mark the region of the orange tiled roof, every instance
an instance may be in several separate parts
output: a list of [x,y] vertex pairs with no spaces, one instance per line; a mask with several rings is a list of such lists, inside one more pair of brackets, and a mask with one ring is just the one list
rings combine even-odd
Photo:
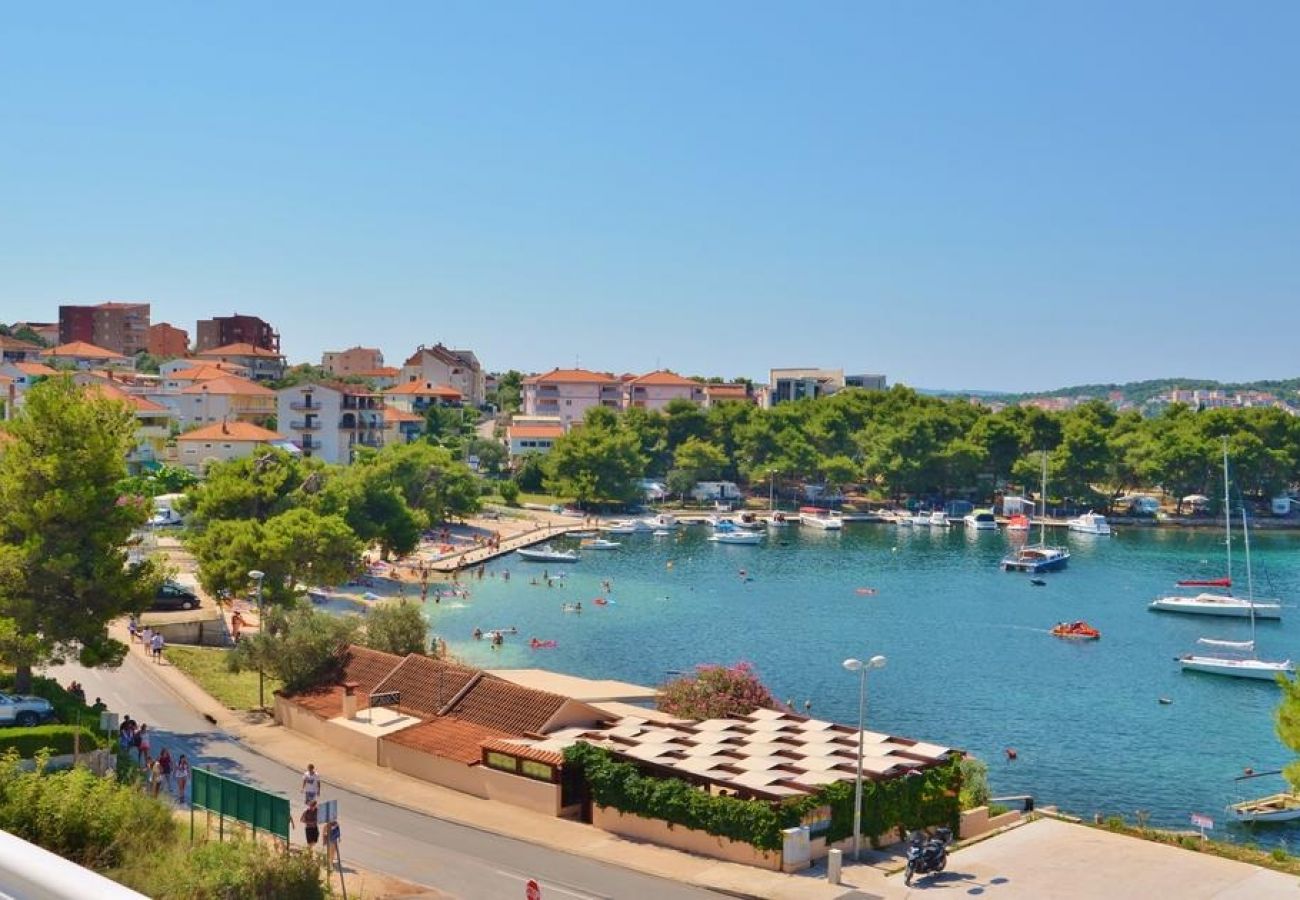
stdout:
[[482,757],[481,743],[486,740],[507,737],[511,735],[490,727],[449,716],[439,718],[395,733],[385,738],[385,740],[423,752],[466,764],[479,763]]
[[413,381],[405,383],[385,390],[384,394],[444,397],[450,399],[460,399],[464,396],[454,388],[444,385],[436,385],[426,382]]
[[74,341],[46,351],[44,355],[51,357],[64,358],[119,360],[127,358],[121,354],[83,341]]
[[523,381],[527,384],[591,383],[596,384],[619,384],[619,379],[609,373],[601,373],[583,369],[562,369],[556,368],[547,373],[531,376]]
[[24,340],[7,335],[0,335],[0,349],[14,351],[14,350],[34,353],[38,353],[42,352],[44,348],[40,345]]
[[724,398],[736,397],[737,398],[747,398],[749,395],[747,387],[742,384],[711,384],[705,386],[706,393],[713,397]]
[[423,715],[432,716],[438,713],[481,674],[480,671],[418,654],[409,654],[374,687],[375,692],[401,691],[400,708]]
[[205,393],[219,395],[248,396],[274,396],[275,392],[270,389],[249,380],[234,375],[224,374],[219,377],[211,378],[197,382],[185,388],[181,389],[180,393],[189,395]]
[[510,439],[555,439],[564,435],[564,427],[560,425],[532,424],[510,425],[507,432]]
[[636,386],[662,386],[704,388],[703,384],[684,377],[667,370],[659,370],[631,379],[631,383]]
[[186,369],[176,371],[167,377],[174,380],[183,380],[196,381],[209,380],[235,374],[239,371],[247,371],[247,367],[220,362],[208,363],[204,362]]
[[356,682],[363,690],[370,691],[403,662],[405,657],[357,645],[351,645],[347,648],[343,681]]
[[383,414],[385,422],[395,424],[405,422],[415,422],[422,423],[424,418],[418,414],[410,413],[388,406],[383,406]]
[[493,676],[483,676],[447,711],[449,715],[516,735],[537,733],[567,701],[563,696],[521,687]]
[[354,374],[360,377],[367,377],[378,378],[391,377],[396,378],[400,373],[400,369],[393,367],[380,367],[374,369],[356,372]]
[[262,443],[285,440],[284,436],[251,423],[235,422],[215,423],[177,436],[177,441],[208,441],[253,442]]
[[59,374],[57,370],[42,363],[28,362],[18,362],[13,364],[18,370],[29,376],[51,376]]
[[564,761],[562,753],[555,751],[542,749],[528,744],[524,744],[501,738],[491,738],[482,742],[482,748],[529,760],[556,765],[562,765]]
[[111,384],[103,383],[88,385],[88,390],[105,397],[127,403],[136,413],[165,413],[170,414],[168,407],[150,400],[145,397],[129,393]]
[[214,348],[194,354],[195,358],[204,358],[218,356],[234,356],[257,357],[279,359],[283,358],[281,354],[266,349],[246,342],[241,342]]

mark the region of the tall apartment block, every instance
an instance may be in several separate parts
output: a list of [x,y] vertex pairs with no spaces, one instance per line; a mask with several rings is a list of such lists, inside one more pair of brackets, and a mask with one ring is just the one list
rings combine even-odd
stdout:
[[210,320],[198,320],[195,347],[197,353],[234,344],[245,343],[276,353],[280,353],[280,336],[270,324],[256,316],[235,314],[227,317],[215,317]]
[[92,306],[64,305],[59,307],[59,344],[81,341],[131,357],[149,349],[150,307],[148,303],[107,302]]

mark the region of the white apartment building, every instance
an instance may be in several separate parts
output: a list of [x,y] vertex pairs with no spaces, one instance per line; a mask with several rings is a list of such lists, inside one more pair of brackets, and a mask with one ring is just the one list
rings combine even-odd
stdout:
[[466,404],[476,407],[483,405],[486,393],[485,373],[473,352],[468,350],[452,350],[439,343],[432,347],[420,346],[405,362],[401,369],[398,383],[417,383],[449,386],[461,394]]
[[845,375],[843,369],[806,368],[775,368],[770,370],[768,387],[765,394],[766,406],[770,407],[781,403],[809,397],[813,398],[829,396],[847,387],[884,390],[888,379],[883,375]]
[[338,382],[294,385],[277,391],[277,421],[281,431],[307,456],[317,457],[329,463],[351,463],[357,447],[377,448],[384,445],[385,420],[384,405],[380,395],[363,386]]

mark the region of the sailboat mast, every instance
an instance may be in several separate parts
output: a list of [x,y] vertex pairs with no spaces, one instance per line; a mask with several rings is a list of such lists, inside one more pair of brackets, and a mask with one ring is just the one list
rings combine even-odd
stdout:
[[1231,510],[1229,492],[1228,447],[1227,437],[1223,441],[1223,465],[1224,487],[1225,529],[1225,540],[1227,569],[1226,576],[1231,586],[1232,571]]
[[1251,640],[1253,646],[1255,639],[1255,629],[1256,625],[1254,609],[1253,586],[1253,577],[1251,564],[1249,539],[1246,508],[1242,507],[1241,512],[1243,527],[1243,541],[1246,563],[1248,599],[1251,630]]
[[1042,452],[1042,476],[1041,480],[1042,510],[1040,522],[1040,544],[1045,547],[1046,545],[1045,533],[1046,523],[1046,494],[1047,472],[1047,453],[1044,449]]

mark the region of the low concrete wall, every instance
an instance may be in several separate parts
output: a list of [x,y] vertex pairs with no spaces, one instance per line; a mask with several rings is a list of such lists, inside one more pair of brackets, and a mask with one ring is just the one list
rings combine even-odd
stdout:
[[167,644],[222,647],[229,646],[230,641],[222,619],[211,619],[204,621],[162,622],[152,622],[146,616],[142,621],[161,634]]
[[483,783],[488,798],[539,812],[549,816],[559,816],[561,811],[560,802],[560,785],[548,782],[540,781],[486,767],[480,766]]
[[419,779],[444,786],[481,798],[489,797],[482,773],[486,771],[482,765],[471,766],[460,762],[443,758],[389,741],[381,741],[381,756],[385,764],[394,770]]
[[354,730],[338,726],[297,705],[277,695],[274,702],[274,715],[277,723],[372,764],[378,764],[378,739]]
[[[116,759],[113,753],[106,749],[82,752],[80,755],[64,754],[49,757],[46,768],[50,770],[61,770],[71,768],[75,765],[81,765],[101,776],[116,769]],[[35,768],[35,759],[22,759],[18,761],[18,766],[21,770],[30,771]]]
[[962,839],[974,838],[1014,823],[1022,817],[1022,813],[1017,810],[1012,810],[990,818],[988,806],[981,806],[961,813],[960,827],[958,836]]
[[595,806],[593,810],[593,825],[606,831],[627,838],[668,847],[703,856],[776,871],[781,871],[780,853],[760,851],[749,845],[656,819],[648,819],[622,813],[614,808]]

